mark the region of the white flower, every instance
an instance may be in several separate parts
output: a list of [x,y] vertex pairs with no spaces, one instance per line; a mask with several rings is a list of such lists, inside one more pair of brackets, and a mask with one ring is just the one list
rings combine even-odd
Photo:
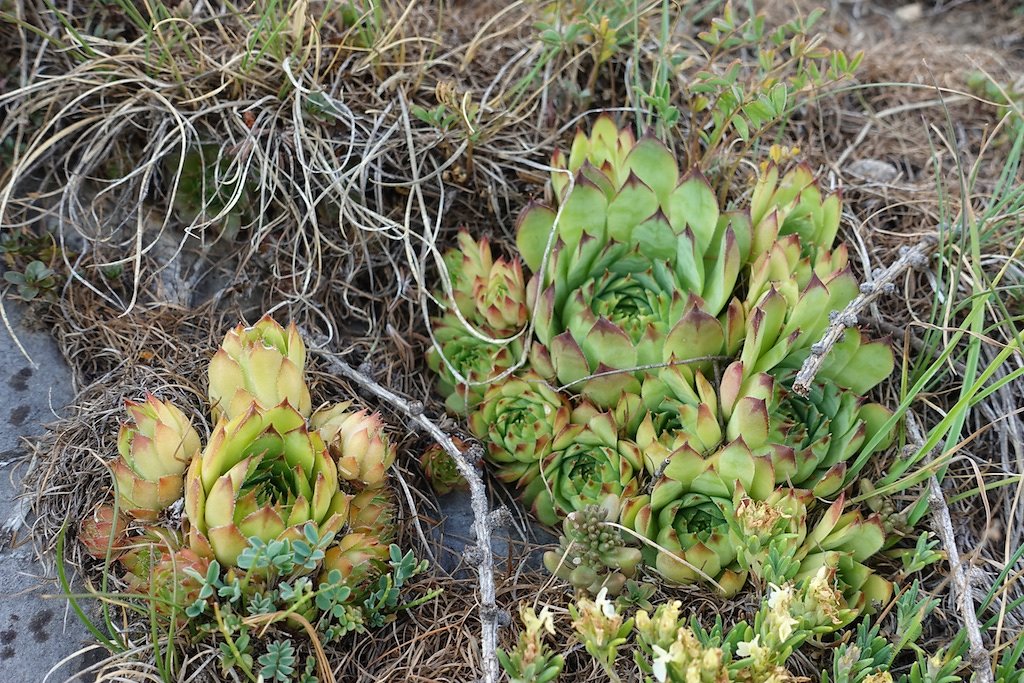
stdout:
[[543,629],[554,636],[553,616],[550,611],[549,606],[545,605],[538,616],[532,607],[523,604],[520,609],[521,619],[528,633],[533,634],[539,634]]
[[769,608],[768,619],[768,626],[774,632],[778,633],[780,642],[784,643],[792,634],[795,626],[800,622],[792,616],[791,607],[794,597],[794,592],[791,583],[781,587],[769,584],[770,591],[767,603]]
[[671,654],[656,644],[651,646],[655,656],[652,665],[652,671],[656,679],[660,683],[664,683],[667,679],[667,665],[672,659]]
[[760,635],[756,635],[752,641],[743,641],[737,644],[736,653],[740,658],[757,657],[761,649],[759,642]]
[[771,610],[788,610],[793,597],[793,589],[791,583],[781,587],[769,583],[769,590],[768,605]]
[[595,601],[595,605],[602,613],[605,617],[610,619],[616,617],[617,615],[615,604],[607,600],[607,588],[605,587],[600,590]]

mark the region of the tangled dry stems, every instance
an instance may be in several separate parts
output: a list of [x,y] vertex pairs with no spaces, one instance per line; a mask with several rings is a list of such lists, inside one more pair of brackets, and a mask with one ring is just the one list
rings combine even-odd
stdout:
[[[434,264],[453,229],[462,224],[506,242],[524,200],[540,192],[549,151],[584,114],[563,84],[584,82],[591,61],[586,51],[559,55],[541,68],[532,90],[517,100],[508,95],[541,58],[527,3],[435,7],[386,3],[388,29],[360,48],[341,30],[303,43],[319,60],[277,63],[268,56],[245,64],[237,45],[252,37],[251,28],[222,12],[183,18],[191,54],[154,63],[143,39],[90,38],[89,49],[108,56],[83,60],[15,24],[0,22],[19,86],[0,96],[7,114],[0,138],[13,135],[29,151],[0,175],[0,220],[8,227],[45,225],[60,236],[60,257],[69,280],[55,307],[39,310],[72,367],[78,392],[73,408],[32,451],[27,487],[34,493],[34,539],[49,548],[64,520],[80,518],[108,492],[95,481],[105,481],[124,399],[154,391],[201,416],[206,357],[226,328],[269,307],[326,336],[343,356],[372,362],[375,378],[441,415],[421,361],[425,346],[423,293],[435,287]],[[853,241],[856,266],[866,275],[896,259],[900,247],[915,243],[967,205],[956,176],[958,166],[974,169],[973,204],[990,192],[1001,169],[992,107],[963,90],[965,71],[978,68],[1000,77],[1019,72],[1021,59],[960,35],[956,50],[936,51],[934,30],[951,42],[950,28],[967,23],[953,10],[918,28],[900,26],[884,8],[858,2],[856,21],[842,11],[828,14],[833,42],[869,49],[856,87],[819,100],[793,119],[783,142],[800,145],[803,157],[845,191],[844,236]],[[1012,384],[981,404],[942,485],[971,575],[975,601],[981,600],[1024,537],[1020,483],[959,498],[983,480],[1023,473],[1022,425]],[[464,681],[479,675],[476,582],[438,572],[421,586],[444,588],[443,595],[377,634],[330,651],[338,679]],[[214,142],[228,159],[224,172],[259,180],[239,239],[219,234],[216,214],[183,227],[172,207],[184,146]],[[897,353],[909,358],[923,346],[938,282],[933,272],[908,272],[895,294],[872,304],[867,324],[895,336]],[[424,442],[411,434],[402,440],[402,475],[412,496],[402,496],[402,543],[443,558],[443,547],[426,547],[410,520],[439,521],[442,513],[418,483],[414,457]],[[544,575],[519,566],[535,545],[524,544],[498,579],[497,604],[513,613],[518,602],[543,597],[563,608],[569,596]],[[472,141],[457,129],[443,134],[413,116],[414,105],[433,108],[438,84],[450,83],[478,107]],[[1024,613],[1004,607],[1024,593],[1019,572],[1012,572],[996,589],[997,630],[986,643],[994,657],[1022,630]],[[959,627],[955,597],[941,566],[930,567],[921,580],[949,603],[926,625],[925,648],[941,647]],[[665,592],[684,599],[706,623],[719,613],[728,622],[749,615],[757,602],[753,592],[723,604],[697,587]],[[151,650],[141,647],[100,665],[99,680],[157,680]],[[601,680],[600,670],[570,641],[563,611],[558,643],[576,680]],[[17,16],[66,41],[69,35],[42,3],[18,2]],[[995,270],[1010,262],[1015,282],[1022,280],[1014,243],[994,237],[982,267]],[[217,681],[215,648],[191,645],[182,669]],[[603,74],[588,106],[612,108],[637,104]],[[613,59],[610,73],[651,69],[658,42],[644,39],[633,63]],[[939,389],[918,400],[926,426],[956,397]],[[313,393],[324,398],[354,389],[316,366]],[[72,545],[68,562],[95,582],[103,569]],[[822,664],[802,654],[794,668],[814,677]],[[900,393],[896,378],[877,397],[893,405]],[[767,3],[769,12],[790,18],[793,2]],[[971,258],[955,248],[944,252],[948,268]],[[973,282],[964,276],[955,295],[970,294]],[[128,625],[135,642],[144,643],[144,630]],[[995,341],[981,351],[987,359],[997,351]],[[513,629],[502,630],[502,643],[511,644]],[[1002,5],[994,4],[990,36]]]

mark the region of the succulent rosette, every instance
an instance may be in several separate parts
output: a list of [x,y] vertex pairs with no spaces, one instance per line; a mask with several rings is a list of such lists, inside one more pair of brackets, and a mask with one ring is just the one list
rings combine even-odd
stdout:
[[[743,310],[733,294],[751,248],[750,223],[739,214],[721,214],[715,193],[697,171],[681,176],[672,153],[654,138],[646,137],[637,142],[629,135],[609,136],[610,119],[601,118],[590,138],[579,132],[567,170],[576,174],[575,186],[558,191],[561,215],[551,206],[536,203],[524,211],[517,226],[517,242],[528,266],[536,273],[529,285],[527,301],[536,304],[536,342],[531,349],[531,363],[538,373],[572,387],[603,407],[612,406],[622,391],[636,391],[638,378],[631,370],[649,364],[736,353],[742,340]],[[553,248],[544,262],[550,236]]]
[[321,581],[326,581],[330,572],[334,570],[339,571],[343,582],[350,586],[358,585],[379,572],[389,558],[389,547],[388,543],[372,533],[354,532],[345,535],[336,543],[326,550],[321,572]]
[[793,556],[799,566],[793,578],[798,584],[805,583],[823,575],[829,578],[831,587],[842,595],[844,601],[842,618],[837,623],[836,628],[844,626],[862,613],[874,611],[876,606],[887,604],[893,593],[893,584],[866,566],[865,561],[881,550],[885,542],[885,533],[882,521],[876,513],[865,517],[857,510],[845,511],[845,496],[840,496],[824,513]]
[[494,381],[517,362],[522,356],[522,342],[516,338],[498,345],[474,334],[451,313],[434,323],[434,337],[437,344],[429,350],[427,356],[428,367],[438,375],[438,390],[446,398],[445,405],[452,414],[465,415],[481,402],[488,384]]
[[[786,474],[786,481],[795,486],[812,489],[816,496],[829,498],[857,476],[871,454],[889,447],[893,437],[892,431],[875,441],[893,412],[880,404],[869,402],[857,394],[830,383],[814,383],[807,397],[800,396],[786,389],[785,382],[791,380],[791,376],[775,382],[769,410],[769,431],[767,441],[792,450],[795,470]],[[864,448],[874,443],[870,451]]]
[[339,531],[346,523],[349,499],[338,490],[338,469],[319,434],[308,429],[304,417],[285,401],[278,406],[265,410],[253,403],[245,413],[219,423],[202,455],[193,460],[186,477],[185,504],[191,548],[205,555],[213,554],[224,566],[234,566],[240,553],[248,546],[248,538],[257,537],[266,542],[280,538],[302,538],[302,527],[308,522],[316,523],[319,535]]
[[589,505],[566,516],[563,522],[563,534],[559,539],[559,548],[544,554],[543,561],[548,570],[577,588],[595,595],[603,588],[612,595],[618,594],[627,581],[635,575],[642,556],[639,549],[625,545],[620,530],[607,523],[616,517],[617,507]]
[[246,412],[251,404],[255,403],[262,409],[274,408],[285,401],[305,418],[311,414],[311,398],[303,376],[306,357],[305,346],[294,322],[285,329],[268,315],[251,327],[240,325],[229,332],[209,365],[209,399],[214,420],[232,419]]
[[127,521],[123,515],[115,511],[112,505],[96,505],[93,511],[80,523],[78,538],[89,555],[97,559],[104,559],[109,554],[113,559],[122,553],[126,539]]
[[[454,459],[441,445],[436,443],[424,450],[420,457],[420,463],[424,476],[436,495],[443,496],[456,490],[465,491],[469,490],[469,484],[460,472]],[[470,447],[463,440],[452,436],[452,441],[461,451]]]
[[121,425],[118,440],[119,458],[114,461],[112,467],[117,487],[119,509],[141,520],[154,521],[165,508],[180,498],[183,490],[183,475],[201,446],[200,438],[187,416],[175,406],[149,395],[143,403],[125,401],[126,409],[132,421]]
[[746,572],[734,566],[738,550],[729,539],[729,521],[734,514],[734,498],[738,489],[753,500],[766,500],[773,493],[775,476],[770,459],[753,455],[740,438],[708,457],[703,457],[688,445],[683,445],[673,453],[650,494],[639,495],[627,501],[622,512],[623,523],[658,545],[644,547],[645,561],[667,579],[679,583],[692,583],[702,579],[714,582],[725,595],[734,594],[746,581]]
[[317,431],[335,462],[339,479],[349,483],[358,489],[377,487],[385,484],[388,470],[395,458],[395,451],[384,429],[384,423],[379,413],[371,413],[366,409],[352,410],[350,401],[316,412],[309,420],[310,428]]
[[857,395],[834,386],[815,385],[806,398],[786,390],[782,381],[766,373],[745,374],[742,361],[735,361],[724,369],[717,392],[700,371],[695,372],[682,365],[664,368],[646,378],[642,387],[643,401],[649,412],[637,431],[637,441],[644,453],[647,469],[653,473],[679,446],[686,445],[701,454],[710,454],[726,443],[741,437],[750,453],[771,459],[776,483],[812,490],[817,497],[832,496],[851,481],[870,454],[887,447],[890,436],[878,441],[869,453],[863,450],[883,428],[891,413],[881,405],[867,402]]
[[642,468],[642,456],[636,443],[620,435],[619,428],[612,413],[577,409],[572,421],[561,429],[553,439],[550,452],[541,463],[540,472],[523,491],[523,501],[530,505],[538,519],[544,524],[555,525],[561,517],[590,505],[618,509],[620,501],[635,495],[639,485],[637,477]]
[[535,373],[528,373],[520,377],[514,377],[494,385],[488,389],[481,404],[470,416],[469,425],[473,434],[487,444],[486,458],[493,465],[496,476],[507,483],[515,483],[519,489],[529,484],[539,472],[541,462],[550,452],[556,434],[570,423],[571,411],[568,401]]
[[[840,221],[841,206],[838,193],[823,194],[808,167],[801,165],[781,176],[777,165],[770,164],[759,175],[752,192],[750,210],[753,239],[748,287],[744,305],[746,316],[745,340],[741,356],[749,371],[767,371],[781,364],[785,367],[799,367],[829,325],[831,312],[840,311],[859,294],[858,284],[849,267],[847,246],[835,243]],[[865,393],[893,372],[893,357],[888,341],[868,341],[855,329],[850,329],[836,354],[830,354],[818,376],[860,393]]]
[[528,313],[525,298],[525,280],[521,261],[515,259],[493,258],[489,242],[485,237],[476,242],[467,231],[461,230],[457,238],[458,248],[447,251],[444,258],[451,284],[452,298],[460,313],[470,322],[488,327],[498,333],[514,331],[526,324]]

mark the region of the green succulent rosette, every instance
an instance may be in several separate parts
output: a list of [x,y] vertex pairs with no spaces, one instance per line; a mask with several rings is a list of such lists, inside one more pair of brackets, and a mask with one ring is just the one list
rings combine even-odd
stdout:
[[568,401],[533,372],[497,383],[488,389],[481,404],[469,417],[470,431],[487,445],[486,457],[498,478],[507,483],[515,483],[518,488],[526,487],[539,473],[541,462],[550,452],[555,436],[567,426],[571,419],[571,410]]
[[[426,479],[437,496],[443,496],[456,490],[469,491],[469,485],[459,470],[453,457],[439,444],[435,443],[424,451],[420,457],[420,465]],[[452,437],[453,443],[461,450],[465,451],[470,446],[457,437]]]
[[[692,266],[682,261],[651,261],[635,247],[615,242],[608,243],[592,258],[584,252],[601,244],[596,238],[584,237],[573,254],[560,247],[555,256],[559,266],[568,260],[566,276],[547,286],[537,300],[536,341],[531,348],[531,365],[540,375],[554,379],[606,409],[615,404],[623,392],[638,392],[642,367],[674,360],[705,359],[736,353],[741,346],[743,325],[742,310],[737,300],[723,311],[739,270],[739,254],[734,250],[725,258],[735,263],[714,296],[698,297],[686,277]],[[539,283],[535,276],[530,289]]]
[[155,521],[163,510],[182,496],[184,473],[201,447],[200,437],[185,414],[172,404],[149,395],[144,402],[125,401],[125,405],[131,421],[121,425],[118,437],[119,457],[112,464],[120,510],[140,520]]
[[[445,252],[444,259],[451,285],[452,301],[466,320],[479,325],[485,325],[496,332],[503,333],[515,331],[525,325],[528,315],[525,297],[525,280],[521,261],[514,259],[493,258],[489,242],[485,237],[476,242],[467,231],[461,230],[457,238],[457,248]],[[443,301],[444,297],[439,291],[438,299]]]
[[379,413],[370,413],[367,409],[355,410],[351,408],[351,402],[345,402],[316,411],[309,419],[309,428],[315,429],[325,444],[337,467],[338,477],[350,487],[359,490],[384,486],[387,482],[388,470],[395,459],[396,452],[385,431],[383,419]]
[[653,473],[678,448],[685,445],[699,453],[708,455],[727,443],[741,437],[752,454],[769,459],[773,465],[774,483],[809,489],[818,497],[832,496],[852,481],[870,454],[887,447],[892,436],[879,440],[868,453],[864,449],[882,429],[892,413],[879,404],[869,403],[856,394],[833,385],[816,384],[806,398],[787,391],[783,381],[763,372],[748,376],[741,361],[735,361],[723,370],[717,392],[701,371],[683,365],[671,366],[648,375],[641,389],[644,404],[649,412],[637,430],[637,441],[643,450],[648,471]]
[[308,522],[316,523],[319,535],[339,531],[347,521],[348,498],[338,491],[338,469],[319,435],[308,429],[305,418],[284,401],[280,406],[264,410],[254,404],[243,414],[217,425],[205,450],[191,462],[185,481],[185,510],[189,524],[190,547],[205,556],[215,556],[224,567],[235,566],[239,554],[248,547],[248,539],[255,536],[266,542],[280,538],[302,538],[302,528]]
[[285,328],[268,315],[249,328],[241,324],[229,331],[209,366],[209,398],[213,417],[216,422],[223,417],[230,420],[246,412],[251,404],[255,403],[266,410],[286,401],[305,418],[311,413],[311,399],[304,377],[306,351],[304,343],[294,322]]
[[566,425],[554,436],[550,452],[542,461],[539,474],[525,488],[522,495],[524,502],[532,507],[534,513],[542,523],[552,526],[562,517],[590,505],[596,505],[618,510],[619,502],[636,494],[639,487],[638,476],[642,468],[642,457],[637,443],[621,436],[613,414],[608,412],[598,412],[590,408],[574,411],[573,421]]
[[729,521],[733,516],[734,496],[738,489],[754,500],[766,500],[775,489],[775,476],[770,459],[753,455],[740,438],[706,458],[686,444],[672,453],[650,494],[636,496],[625,502],[622,513],[623,524],[654,542],[657,546],[644,546],[644,560],[667,579],[679,583],[692,583],[702,579],[714,582],[724,595],[732,595],[744,585],[748,573],[734,566],[738,551],[729,538]]
[[[536,342],[531,349],[531,366],[542,375],[568,385],[602,407],[613,406],[622,391],[637,391],[638,374],[630,371],[644,365],[736,352],[742,339],[742,305],[733,297],[741,271],[749,258],[751,245],[750,222],[740,214],[723,214],[708,181],[696,171],[681,175],[672,152],[651,136],[636,141],[631,134],[618,132],[608,117],[600,118],[591,137],[579,132],[565,169],[576,177],[572,190],[560,183],[566,173],[555,172],[552,181],[559,210],[544,204],[531,204],[519,218],[516,240],[527,266],[535,273],[528,286],[527,301],[536,307]],[[565,163],[564,157],[556,153],[554,165]]]
[[522,342],[517,338],[501,344],[495,344],[474,334],[459,320],[450,314],[436,321],[434,327],[435,346],[428,351],[427,358],[428,367],[438,375],[438,390],[445,398],[445,406],[454,415],[466,415],[482,401],[488,384],[493,382],[516,363],[522,357]]
[[865,562],[881,550],[885,543],[885,530],[881,519],[876,513],[865,517],[859,510],[846,510],[845,496],[840,496],[824,513],[794,555],[796,566],[792,579],[798,584],[805,584],[823,576],[828,577],[829,585],[842,596],[844,603],[841,615],[832,615],[836,628],[841,628],[863,613],[870,613],[887,604],[893,595],[893,585],[868,567]]

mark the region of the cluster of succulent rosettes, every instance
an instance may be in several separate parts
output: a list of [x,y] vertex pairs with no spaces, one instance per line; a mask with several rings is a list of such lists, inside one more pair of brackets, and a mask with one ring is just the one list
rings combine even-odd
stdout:
[[544,553],[543,561],[548,570],[580,590],[596,595],[602,588],[612,595],[617,595],[628,580],[635,575],[642,558],[637,548],[627,546],[620,531],[608,522],[617,519],[617,510],[597,505],[590,505],[568,515],[563,522],[563,533],[560,537],[558,549]]
[[[116,508],[102,503],[82,525],[79,533],[88,554],[120,561],[138,585],[169,586],[182,577],[178,565],[190,567],[216,559],[224,569],[238,568],[239,558],[255,538],[264,543],[301,539],[308,533],[335,539],[325,550],[324,573],[339,568],[343,579],[362,577],[388,557],[394,505],[388,485],[388,470],[396,457],[379,414],[353,408],[348,401],[313,412],[304,375],[306,348],[294,325],[284,328],[267,316],[251,327],[240,326],[228,333],[209,366],[209,395],[213,425],[205,448],[187,416],[177,408],[150,395],[143,403],[126,402],[130,421],[122,426],[118,441],[119,457],[112,463],[117,493]],[[164,511],[184,496],[184,519],[179,521]]]
[[[469,359],[451,367],[481,380],[506,374],[526,348],[528,365],[476,392],[458,387],[453,375],[431,358],[452,412],[467,414],[471,431],[487,445],[487,459],[501,480],[514,484],[539,520],[550,525],[591,505],[617,509],[622,524],[650,541],[642,551],[644,561],[672,582],[712,581],[728,594],[737,591],[751,574],[766,580],[803,580],[825,566],[855,611],[885,593],[885,585],[862,564],[876,550],[876,518],[848,517],[829,526],[835,506],[808,532],[818,500],[840,498],[873,453],[888,446],[890,411],[862,397],[893,371],[893,354],[886,341],[869,341],[852,328],[826,359],[811,394],[801,397],[790,390],[795,372],[828,327],[831,313],[841,310],[859,294],[844,245],[836,243],[841,213],[839,194],[822,191],[805,165],[783,172],[774,162],[764,165],[739,207],[728,211],[699,169],[681,170],[671,150],[651,136],[636,137],[602,115],[589,135],[579,131],[568,154],[556,151],[548,201],[530,204],[518,219],[516,242],[529,276],[527,285],[505,301],[525,301],[534,335],[528,338],[519,327],[492,328],[499,316],[486,316],[468,281],[489,282],[490,246],[460,233],[460,252],[445,256],[454,281],[448,316],[456,312],[487,334],[466,334],[466,326],[437,325],[435,332],[447,359]],[[870,541],[857,548],[840,528],[861,530]],[[824,527],[835,547],[815,546],[812,541]],[[514,341],[495,345],[487,336]]]
[[428,365],[439,377],[439,391],[445,397],[448,410],[455,414],[466,415],[482,398],[488,381],[498,376],[521,358],[523,349],[518,333],[528,320],[525,283],[522,265],[518,259],[493,258],[489,242],[486,238],[476,241],[464,230],[458,236],[458,249],[450,250],[443,256],[452,290],[435,292],[435,297],[443,306],[443,315],[432,320],[434,343],[427,355]]
[[791,380],[791,372],[778,377],[762,372],[747,374],[742,361],[735,361],[722,370],[717,390],[701,371],[684,365],[670,366],[648,374],[640,390],[646,414],[636,433],[636,441],[644,452],[649,472],[655,473],[674,451],[684,446],[706,456],[727,445],[746,449],[753,455],[767,457],[773,465],[774,483],[810,489],[819,497],[831,496],[853,481],[869,454],[888,447],[892,434],[876,439],[892,413],[886,408],[835,386],[815,385],[807,397],[794,394],[785,387]]

